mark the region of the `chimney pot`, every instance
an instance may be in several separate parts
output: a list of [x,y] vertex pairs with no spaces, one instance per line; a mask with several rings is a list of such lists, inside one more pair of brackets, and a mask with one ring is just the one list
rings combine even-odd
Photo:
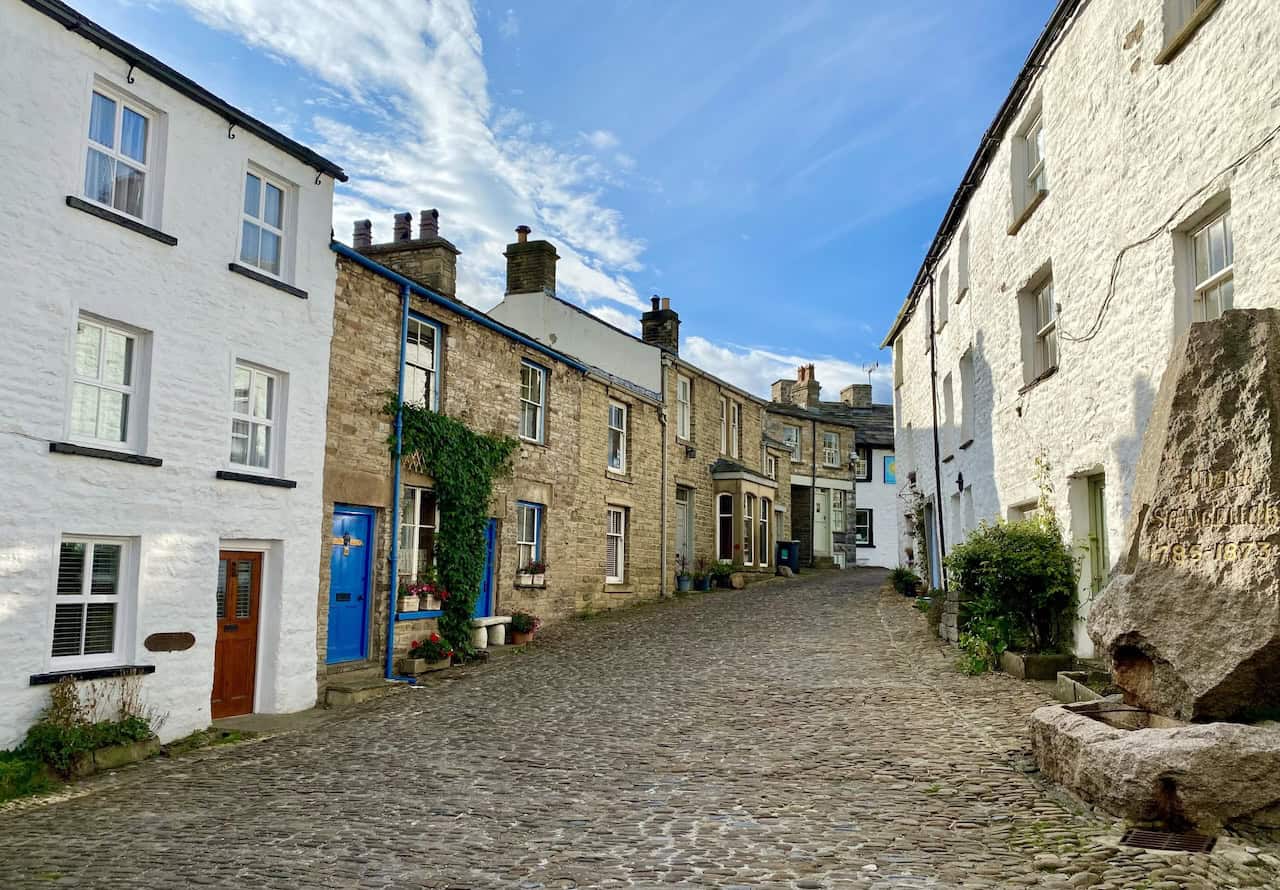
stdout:
[[435,209],[420,211],[419,238],[425,240],[439,238],[439,211]]
[[361,220],[355,221],[353,229],[353,247],[357,250],[361,250],[372,246],[372,224],[370,220]]
[[516,228],[516,231],[518,243],[527,243],[529,234],[531,233],[531,228],[526,225],[521,225]]
[[662,298],[661,303],[661,310],[670,310],[670,298]]
[[411,240],[411,236],[412,214],[408,212],[394,214],[393,241],[406,241]]
[[660,308],[660,298],[656,295],[651,296],[651,310],[656,311]]

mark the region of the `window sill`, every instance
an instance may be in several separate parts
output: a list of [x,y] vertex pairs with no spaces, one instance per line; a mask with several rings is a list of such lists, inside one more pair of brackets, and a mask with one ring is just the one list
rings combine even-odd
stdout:
[[546,447],[547,443],[543,440],[540,440],[521,436],[517,438],[521,445],[528,445],[538,447]]
[[1169,41],[1153,60],[1155,65],[1165,65],[1170,63],[1190,41],[1194,35],[1220,5],[1221,0],[1207,0],[1199,6],[1180,30]]
[[611,469],[606,471],[606,479],[613,481],[628,484],[632,484],[632,478],[630,474],[625,472],[620,472]]
[[159,230],[146,225],[132,218],[89,202],[69,194],[66,198],[67,206],[77,209],[104,220],[126,228],[169,246],[176,246],[177,238]]
[[230,271],[301,299],[308,299],[307,292],[245,266],[232,262],[227,265]]
[[872,479],[869,475],[868,477],[855,477],[854,481],[862,483],[868,483],[872,481]]
[[605,588],[605,593],[620,595],[626,595],[635,594],[635,589],[624,582],[619,584],[606,583]]
[[1049,194],[1048,190],[1042,190],[1036,194],[1023,210],[1018,214],[1006,233],[1010,236],[1015,236],[1043,202]]
[[958,450],[966,450],[973,445],[974,440],[971,437],[958,446]]
[[958,292],[955,301],[957,305],[963,301],[964,297],[968,295],[970,289],[967,285]]
[[1058,370],[1057,366],[1054,366],[1030,381],[1018,390],[1018,394],[1022,395],[1032,390],[1043,382],[1056,374]]
[[260,485],[285,488],[296,488],[297,481],[276,477],[230,471],[220,470],[215,473],[216,478],[221,480],[243,482]]
[[547,584],[545,581],[541,583],[527,582],[523,582],[516,580],[513,585],[515,589],[547,589]]
[[952,462],[955,458],[954,454],[949,454],[941,459],[941,463],[945,464]]
[[32,675],[29,676],[29,685],[33,686],[54,684],[65,678],[71,677],[80,680],[90,680],[122,676],[143,675],[155,673],[155,665],[118,665],[114,666],[62,670]]
[[397,612],[395,618],[396,622],[423,619],[437,618],[442,615],[442,610],[420,610],[412,612]]
[[53,453],[82,456],[134,464],[143,466],[158,467],[162,465],[162,459],[150,456],[101,448],[79,445],[68,442],[50,442],[49,451]]

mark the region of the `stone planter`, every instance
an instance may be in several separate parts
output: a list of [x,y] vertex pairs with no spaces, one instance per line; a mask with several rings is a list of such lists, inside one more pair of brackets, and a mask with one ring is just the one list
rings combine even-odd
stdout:
[[525,645],[532,641],[535,631],[522,632],[514,630],[511,631],[511,645]]
[[403,594],[399,598],[399,602],[398,611],[403,613],[420,611],[421,601],[420,596]]
[[423,658],[405,658],[400,659],[398,666],[400,673],[405,676],[414,675],[447,669],[451,664],[451,659],[447,658],[437,661],[429,661]]
[[71,768],[71,776],[79,778],[86,777],[102,770],[115,768],[147,759],[160,751],[160,743],[158,738],[153,737],[149,739],[101,748],[80,756]]
[[1007,651],[1001,655],[1000,666],[1002,670],[1018,679],[1056,681],[1058,672],[1071,670],[1074,666],[1074,656],[1067,654],[1030,654]]
[[516,581],[517,586],[526,587],[531,587],[534,583],[534,575],[527,573],[518,573]]

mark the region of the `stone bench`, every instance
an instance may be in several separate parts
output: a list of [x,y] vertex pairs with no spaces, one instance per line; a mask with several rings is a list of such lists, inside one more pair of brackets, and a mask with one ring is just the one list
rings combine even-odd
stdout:
[[472,634],[472,645],[477,649],[486,649],[490,646],[501,646],[506,644],[506,627],[512,620],[510,616],[492,616],[483,618],[476,618],[471,620]]

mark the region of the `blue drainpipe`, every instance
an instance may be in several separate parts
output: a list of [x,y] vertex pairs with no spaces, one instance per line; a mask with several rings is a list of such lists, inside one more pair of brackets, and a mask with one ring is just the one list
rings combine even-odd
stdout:
[[396,602],[398,587],[398,568],[401,507],[401,465],[403,426],[404,371],[406,360],[406,347],[410,297],[410,291],[408,285],[401,285],[402,312],[398,375],[397,373],[397,411],[395,423],[395,440],[391,545],[389,558],[390,582],[390,591],[385,662],[385,679],[416,684],[416,678],[396,675],[393,670],[394,664],[394,635],[396,623]]

